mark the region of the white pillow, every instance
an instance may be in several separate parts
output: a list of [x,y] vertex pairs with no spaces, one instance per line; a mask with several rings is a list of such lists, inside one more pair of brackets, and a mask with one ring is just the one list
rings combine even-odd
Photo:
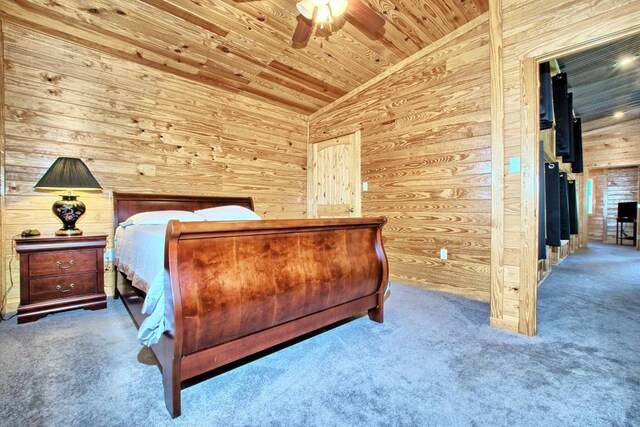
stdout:
[[247,220],[259,220],[262,218],[252,210],[240,206],[232,205],[197,210],[193,212],[209,221],[224,221]]
[[165,211],[156,211],[144,212],[133,215],[119,225],[124,228],[130,225],[166,225],[170,220],[175,219],[184,222],[204,221],[202,217],[190,211],[172,210],[167,210]]

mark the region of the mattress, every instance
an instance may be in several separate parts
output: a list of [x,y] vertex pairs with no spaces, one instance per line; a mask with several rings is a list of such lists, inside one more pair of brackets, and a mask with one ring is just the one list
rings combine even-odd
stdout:
[[146,296],[141,312],[149,316],[141,324],[138,332],[138,338],[142,344],[149,346],[158,342],[163,333],[169,329],[170,322],[165,315],[164,304],[164,246],[166,231],[166,225],[133,225],[125,227],[118,227],[115,232],[114,243],[115,250],[114,257],[118,270],[124,274],[127,279],[131,281],[133,286],[145,292]]

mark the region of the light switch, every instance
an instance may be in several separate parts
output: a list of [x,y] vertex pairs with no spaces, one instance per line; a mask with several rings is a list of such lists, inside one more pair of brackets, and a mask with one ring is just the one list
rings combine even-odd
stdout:
[[368,191],[368,182],[363,182],[362,185],[362,191]]
[[440,251],[440,259],[443,260],[447,260],[448,256],[448,252],[446,248],[441,248]]
[[520,172],[521,168],[521,161],[520,157],[516,156],[517,157],[510,157],[509,160],[509,172],[512,173],[516,173]]

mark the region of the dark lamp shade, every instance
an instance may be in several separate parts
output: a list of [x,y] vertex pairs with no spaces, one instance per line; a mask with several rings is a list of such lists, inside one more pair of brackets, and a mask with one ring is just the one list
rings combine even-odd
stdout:
[[59,157],[51,166],[34,187],[40,189],[74,189],[99,190],[103,189],[91,173],[86,165],[81,159],[77,158]]

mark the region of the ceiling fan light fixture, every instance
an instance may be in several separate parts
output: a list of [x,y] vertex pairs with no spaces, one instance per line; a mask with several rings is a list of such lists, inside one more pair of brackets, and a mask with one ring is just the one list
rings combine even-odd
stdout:
[[[367,36],[372,39],[377,39],[383,36],[386,19],[364,0],[301,0],[296,3],[296,7],[300,14],[296,17],[297,23],[292,38],[292,48],[299,49],[306,46],[315,28],[317,37],[327,37],[334,31],[341,28],[345,21],[355,26]],[[338,20],[339,24],[334,26],[334,20]],[[340,19],[344,14],[345,20]]]
[[330,9],[328,5],[323,5],[325,6],[319,6],[316,14],[315,21],[315,22],[319,24],[323,24],[332,22],[332,15]]
[[329,0],[329,6],[331,10],[331,13],[334,18],[343,15],[346,11],[348,4],[348,0]]
[[344,14],[347,8],[348,0],[302,0],[297,3],[296,7],[299,13],[304,17],[317,23],[322,24],[330,23],[336,18]]
[[299,2],[298,2],[296,6],[297,9],[300,14],[306,18],[310,20],[312,20],[315,7],[316,7],[316,1],[314,0],[303,0]]

